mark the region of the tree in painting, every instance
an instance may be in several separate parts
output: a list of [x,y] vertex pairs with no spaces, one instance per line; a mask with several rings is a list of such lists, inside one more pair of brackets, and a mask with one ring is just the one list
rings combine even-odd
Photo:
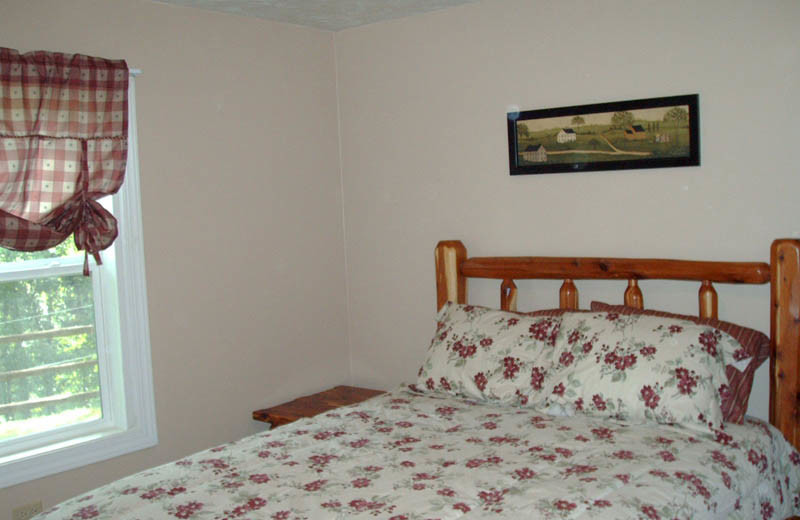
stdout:
[[617,128],[625,128],[633,124],[634,120],[634,114],[628,111],[623,111],[621,112],[616,112],[612,115],[611,122],[612,127]]
[[673,122],[679,124],[683,124],[688,122],[689,118],[689,114],[687,110],[681,107],[676,106],[667,111],[664,116],[663,120],[666,122]]

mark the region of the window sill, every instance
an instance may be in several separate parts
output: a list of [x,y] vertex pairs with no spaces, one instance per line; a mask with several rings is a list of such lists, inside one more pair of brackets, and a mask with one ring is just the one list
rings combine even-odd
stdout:
[[113,428],[85,435],[42,447],[16,453],[0,458],[0,489],[24,482],[105,460],[154,446],[158,443],[155,427],[148,429],[141,427],[135,427],[125,430]]

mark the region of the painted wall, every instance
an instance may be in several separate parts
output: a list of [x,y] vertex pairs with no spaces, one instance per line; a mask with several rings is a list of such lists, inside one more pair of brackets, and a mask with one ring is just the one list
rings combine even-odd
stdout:
[[10,508],[42,498],[46,506],[132,472],[264,429],[249,418],[252,410],[348,381],[345,285],[333,38],[328,32],[134,0],[13,0],[0,3],[0,45],[25,51],[43,49],[127,59],[130,66],[144,70],[137,83],[144,234],[159,441],[155,448],[0,491],[0,518],[10,518]]
[[[796,198],[800,188],[796,157],[800,84],[799,3],[794,1],[673,1],[490,0],[433,14],[351,29],[336,34],[341,128],[350,330],[354,382],[372,387],[414,380],[434,328],[435,298],[433,248],[440,239],[462,239],[471,255],[537,255],[634,256],[723,260],[769,261],[769,245],[774,238],[800,235]],[[523,110],[693,93],[700,94],[701,167],[509,177],[505,112],[515,105]],[[768,288],[720,287],[720,316],[769,332]],[[646,307],[697,312],[697,284],[642,283]],[[520,283],[520,310],[557,306],[557,284]],[[621,302],[624,284],[578,283],[583,307],[593,299]],[[471,282],[471,302],[499,305],[499,283]],[[750,411],[762,417],[767,415],[768,380],[765,366],[759,373]]]

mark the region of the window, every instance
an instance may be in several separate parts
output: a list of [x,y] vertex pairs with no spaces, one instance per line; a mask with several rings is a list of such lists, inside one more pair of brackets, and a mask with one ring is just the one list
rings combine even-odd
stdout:
[[134,80],[130,79],[129,99],[129,143],[126,179],[118,193],[103,203],[119,218],[119,236],[112,247],[102,253],[103,266],[92,265],[89,278],[82,275],[84,256],[75,249],[71,239],[48,251],[25,253],[0,249],[0,488],[152,446],[157,442],[154,407],[141,232]]

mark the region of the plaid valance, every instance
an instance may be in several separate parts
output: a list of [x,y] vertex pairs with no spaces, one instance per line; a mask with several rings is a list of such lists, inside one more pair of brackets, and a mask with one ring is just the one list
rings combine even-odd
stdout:
[[117,192],[123,181],[127,155],[128,103],[128,69],[125,61],[40,51],[22,54],[15,50],[0,47],[0,246],[18,251],[35,251],[51,248],[73,235],[77,247],[87,253],[84,273],[88,274],[88,253],[100,263],[99,252],[112,244],[117,235],[117,220],[97,202],[100,197]]

